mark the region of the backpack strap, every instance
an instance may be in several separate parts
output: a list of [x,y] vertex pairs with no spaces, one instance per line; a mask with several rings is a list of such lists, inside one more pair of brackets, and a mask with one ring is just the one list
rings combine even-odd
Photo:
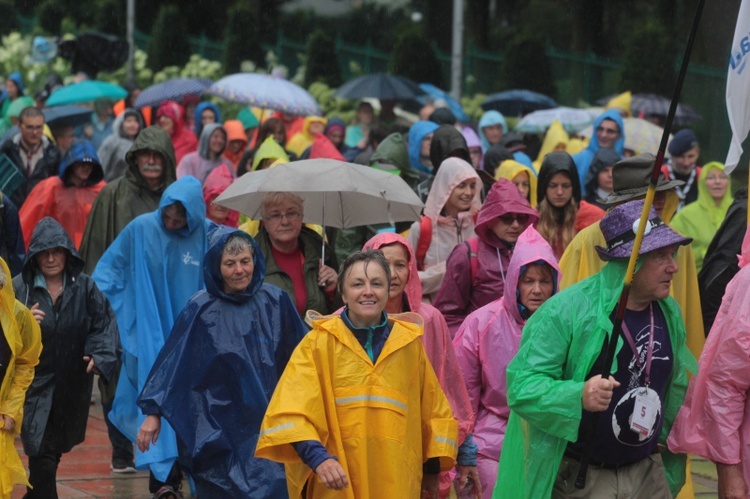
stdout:
[[431,243],[433,226],[432,228],[432,222],[430,218],[426,216],[422,216],[419,224],[420,230],[420,234],[416,249],[416,261],[418,270],[424,270],[424,262],[426,255]]
[[478,268],[479,264],[478,259],[478,251],[479,241],[478,237],[473,237],[464,242],[467,246],[471,272],[471,281],[473,286],[476,277],[478,273]]

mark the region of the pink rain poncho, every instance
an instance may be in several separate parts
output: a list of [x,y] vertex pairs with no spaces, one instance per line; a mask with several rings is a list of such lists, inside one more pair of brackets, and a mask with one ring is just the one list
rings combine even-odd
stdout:
[[[424,259],[424,270],[419,272],[424,300],[430,303],[441,286],[445,273],[447,259],[455,246],[474,236],[474,217],[481,206],[480,194],[482,185],[480,178],[472,166],[462,159],[451,157],[442,162],[434,179],[425,204],[424,213],[432,222],[432,232],[430,244]],[[476,180],[476,192],[470,210],[459,214],[458,218],[453,218],[443,215],[443,209],[454,189],[463,182],[472,179]],[[407,238],[412,248],[417,249],[421,235],[420,222],[415,222],[410,230]]]
[[498,473],[498,465],[510,411],[507,401],[506,380],[506,368],[518,350],[525,322],[520,313],[515,293],[523,266],[542,260],[557,272],[555,290],[559,290],[561,275],[552,249],[547,242],[533,227],[528,227],[519,238],[509,266],[505,281],[507,292],[499,299],[477,310],[468,316],[459,330],[453,343],[476,418],[474,429],[474,442],[479,447],[477,460],[484,498],[491,498]]
[[727,286],[722,303],[699,360],[698,374],[691,380],[684,402],[677,415],[667,442],[671,452],[696,454],[717,463],[728,464],[742,464],[745,483],[750,485],[750,411],[748,395],[750,391],[750,319],[750,265],[750,229],[745,235],[739,260],[740,271]]

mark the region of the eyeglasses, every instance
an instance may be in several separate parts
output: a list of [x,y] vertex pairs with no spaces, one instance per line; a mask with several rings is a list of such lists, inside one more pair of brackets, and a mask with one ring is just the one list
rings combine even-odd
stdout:
[[528,222],[529,218],[529,214],[506,214],[498,217],[504,224],[508,225],[512,225],[514,221],[518,221],[519,225],[524,225]]
[[597,128],[597,132],[610,135],[614,135],[618,134],[618,130],[610,128],[607,128],[600,126]]
[[293,211],[291,211],[283,214],[281,213],[276,213],[266,217],[264,217],[264,220],[269,221],[275,223],[280,223],[284,217],[291,222],[297,221],[302,219],[304,213]]

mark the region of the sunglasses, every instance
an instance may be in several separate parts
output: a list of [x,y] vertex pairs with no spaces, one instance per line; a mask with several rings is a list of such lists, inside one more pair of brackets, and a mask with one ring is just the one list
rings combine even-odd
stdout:
[[514,221],[518,221],[519,224],[524,225],[528,222],[529,218],[529,214],[506,214],[498,217],[504,224],[508,225],[512,225]]

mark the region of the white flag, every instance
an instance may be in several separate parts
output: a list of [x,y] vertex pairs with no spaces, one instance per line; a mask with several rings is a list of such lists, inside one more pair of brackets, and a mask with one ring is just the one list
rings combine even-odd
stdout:
[[726,92],[727,113],[733,134],[725,166],[725,172],[729,174],[738,164],[743,151],[742,144],[750,130],[750,0],[742,0],[739,11],[730,57],[728,72]]

